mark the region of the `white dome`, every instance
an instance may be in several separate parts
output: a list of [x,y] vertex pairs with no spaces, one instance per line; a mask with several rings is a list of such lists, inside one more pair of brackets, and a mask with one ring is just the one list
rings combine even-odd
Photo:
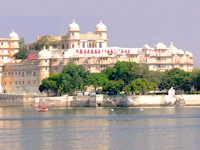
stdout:
[[96,31],[107,31],[107,29],[106,25],[102,23],[102,20],[100,20],[100,23],[96,25],[95,30]]
[[149,47],[146,43],[143,47],[143,49],[150,49],[150,45]]
[[108,56],[108,53],[104,52],[102,52],[100,56],[102,57],[107,56]]
[[184,51],[181,49],[180,49],[178,54],[184,54]]
[[19,40],[18,35],[18,34],[14,32],[14,29],[13,32],[9,34],[9,39],[15,40]]
[[73,21],[68,27],[68,31],[80,31],[80,28],[78,24],[74,22],[76,21],[73,19]]
[[189,53],[190,52],[186,51],[185,55],[189,55]]
[[73,56],[74,57],[79,57],[80,55],[80,54],[76,52]]
[[50,59],[52,56],[51,52],[49,51],[44,47],[44,49],[38,53],[38,59]]
[[155,47],[155,49],[167,49],[166,45],[165,45],[161,42],[159,42]]
[[193,57],[193,55],[190,51],[189,56],[189,57]]

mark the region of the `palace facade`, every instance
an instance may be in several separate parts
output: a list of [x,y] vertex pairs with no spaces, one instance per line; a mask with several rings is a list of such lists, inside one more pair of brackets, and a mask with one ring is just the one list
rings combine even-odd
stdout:
[[[88,70],[92,73],[96,73],[100,72],[107,67],[113,67],[117,61],[129,61],[148,65],[150,70],[159,71],[163,71],[168,70],[174,68],[179,68],[183,70],[191,72],[193,69],[193,54],[188,51],[184,52],[182,49],[178,49],[174,46],[172,40],[169,47],[160,42],[152,48],[146,44],[141,48],[129,48],[111,47],[107,47],[107,27],[103,24],[101,19],[99,24],[96,25],[94,33],[90,32],[84,34],[80,34],[80,28],[78,24],[74,21],[68,26],[68,31],[66,35],[62,35],[58,37],[53,38],[61,42],[60,47],[53,47],[51,46],[47,49],[45,48],[38,53],[35,51],[30,51],[30,55],[31,54],[35,55],[35,57],[29,55],[25,61],[11,59],[14,53],[18,52],[19,48],[18,43],[18,36],[16,32],[14,37],[14,32],[9,35],[9,39],[5,40],[7,43],[7,48],[2,49],[0,46],[1,51],[7,50],[7,55],[2,54],[2,58],[8,61],[2,62],[0,67],[1,73],[0,72],[1,84],[1,93],[4,89],[10,93],[22,93],[26,94],[31,93],[37,93],[39,92],[38,88],[44,78],[49,77],[51,72],[60,73],[63,67],[64,66],[70,63],[74,63],[78,65],[83,65],[87,71]],[[37,36],[36,40],[39,40],[40,37]],[[6,59],[3,57],[7,57]]]

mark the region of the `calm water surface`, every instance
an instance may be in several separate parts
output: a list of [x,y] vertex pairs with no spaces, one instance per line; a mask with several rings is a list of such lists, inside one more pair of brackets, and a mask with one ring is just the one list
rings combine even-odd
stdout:
[[168,108],[161,107],[155,108],[143,108],[143,112],[139,110],[142,108],[114,108],[114,111],[110,111],[111,108],[50,108],[48,112],[38,112],[35,108],[12,107],[0,107],[0,149],[16,149],[14,150],[29,149],[37,150],[46,149],[89,149],[87,150],[96,149],[120,150],[139,149],[184,149],[188,150],[200,148],[200,107]]

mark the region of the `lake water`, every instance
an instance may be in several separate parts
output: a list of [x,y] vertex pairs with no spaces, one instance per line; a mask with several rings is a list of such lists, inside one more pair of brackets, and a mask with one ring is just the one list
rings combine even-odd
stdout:
[[121,150],[138,149],[184,149],[189,150],[194,149],[199,149],[200,145],[200,107],[190,107],[176,108],[172,107],[166,108],[163,107],[143,108],[143,111],[139,110],[142,108],[114,108],[114,112],[109,108],[50,108],[48,112],[38,112],[35,108],[12,107],[0,107],[0,149],[13,149],[17,150],[26,149],[40,150],[45,149],[85,149],[89,150],[96,149]]

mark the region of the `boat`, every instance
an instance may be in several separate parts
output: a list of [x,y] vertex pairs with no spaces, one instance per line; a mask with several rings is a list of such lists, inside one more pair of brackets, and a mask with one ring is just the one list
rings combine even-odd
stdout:
[[38,108],[38,112],[47,112],[48,110],[48,106],[39,106]]

